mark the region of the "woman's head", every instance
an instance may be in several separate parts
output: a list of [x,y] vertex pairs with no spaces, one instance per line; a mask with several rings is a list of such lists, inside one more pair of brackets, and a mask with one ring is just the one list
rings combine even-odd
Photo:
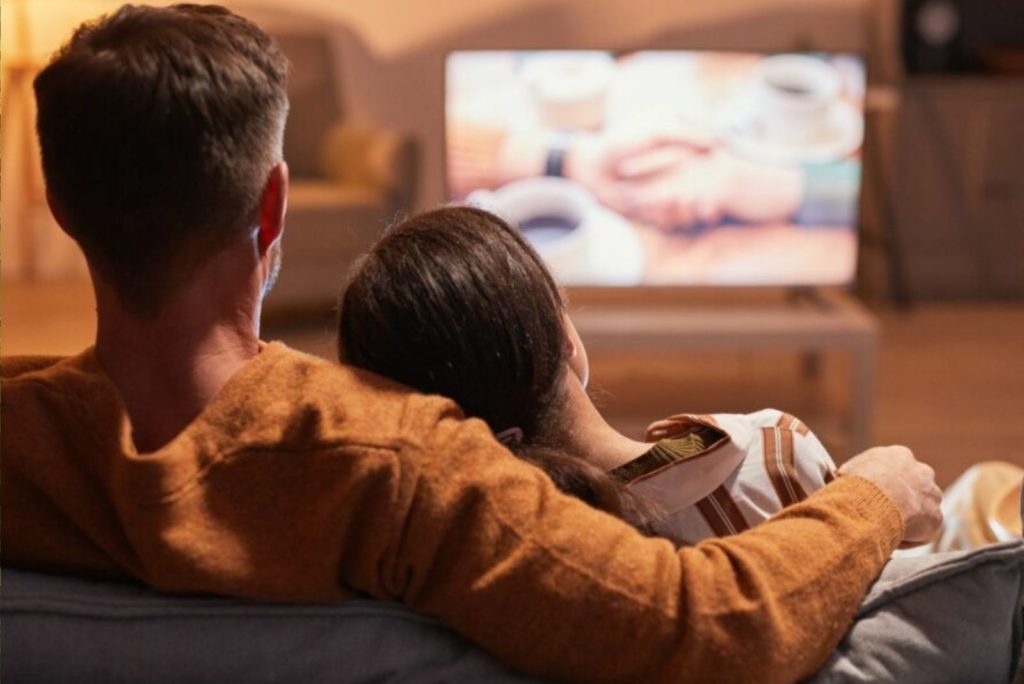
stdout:
[[586,357],[572,324],[565,315],[562,294],[543,263],[519,232],[491,213],[467,207],[451,207],[420,214],[394,226],[356,266],[341,300],[338,343],[340,360],[399,381],[419,391],[444,395],[455,400],[467,415],[483,419],[496,434],[517,433],[509,445],[521,458],[543,468],[561,490],[622,518],[647,532],[657,516],[652,508],[591,463],[563,454],[555,436],[568,395],[566,381],[569,372],[585,385],[588,371]]
[[339,354],[345,362],[385,375],[423,392],[440,394],[454,399],[468,415],[484,419],[497,435],[511,429],[521,430],[524,444],[543,442],[573,346],[568,340],[561,293],[538,255],[516,230],[491,213],[468,207],[448,207],[418,215],[392,227],[357,266],[342,297],[339,325]]

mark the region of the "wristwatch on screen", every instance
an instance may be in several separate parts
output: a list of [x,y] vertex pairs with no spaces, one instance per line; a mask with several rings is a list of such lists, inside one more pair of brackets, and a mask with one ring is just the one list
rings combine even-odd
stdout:
[[569,136],[563,133],[555,133],[549,142],[545,161],[544,175],[551,177],[564,177],[565,158],[569,147]]

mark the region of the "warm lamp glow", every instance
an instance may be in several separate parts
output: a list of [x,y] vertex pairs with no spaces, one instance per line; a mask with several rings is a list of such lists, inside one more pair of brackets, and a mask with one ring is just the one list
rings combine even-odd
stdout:
[[[5,63],[8,59],[23,60],[44,63],[54,51],[58,49],[69,36],[74,28],[83,22],[94,19],[125,4],[122,0],[4,0],[0,5],[2,24],[0,36],[4,46],[3,55]],[[132,0],[133,4],[164,5],[168,2],[154,2],[150,0]]]

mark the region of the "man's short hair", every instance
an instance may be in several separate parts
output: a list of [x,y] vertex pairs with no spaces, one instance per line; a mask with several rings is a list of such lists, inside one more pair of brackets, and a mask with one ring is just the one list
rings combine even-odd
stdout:
[[271,167],[281,159],[284,123],[287,113],[287,61],[269,36],[250,22],[219,6],[181,4],[163,8],[126,5],[92,23],[82,24],[34,81],[39,114],[37,124],[47,188],[64,218],[65,227],[85,252],[92,268],[113,287],[124,306],[137,315],[155,314],[172,290],[212,256],[255,226],[260,198]]

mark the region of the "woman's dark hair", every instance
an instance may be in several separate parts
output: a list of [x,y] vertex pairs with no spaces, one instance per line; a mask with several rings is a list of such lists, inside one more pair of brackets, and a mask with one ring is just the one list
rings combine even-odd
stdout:
[[353,270],[341,298],[338,331],[338,351],[341,361],[387,376],[423,393],[439,394],[454,399],[467,415],[483,419],[496,434],[516,427],[523,435],[509,446],[520,457],[544,469],[560,489],[644,529],[648,522],[644,504],[606,473],[586,461],[561,454],[545,442],[563,404],[565,361],[564,303],[562,294],[543,262],[518,231],[491,213],[470,207],[448,207],[420,214],[394,225]]

